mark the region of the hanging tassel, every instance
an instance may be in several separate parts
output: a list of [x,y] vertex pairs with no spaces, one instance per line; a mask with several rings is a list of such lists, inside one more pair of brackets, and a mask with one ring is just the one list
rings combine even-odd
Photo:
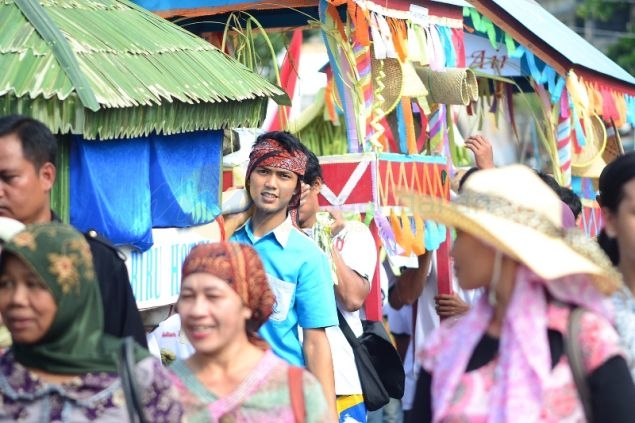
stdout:
[[394,237],[397,243],[403,250],[402,254],[408,256],[411,252],[411,245],[409,240],[405,232],[405,229],[402,224],[403,223],[395,214],[393,208],[390,211],[390,221],[392,230],[394,234]]
[[334,84],[332,76],[327,82],[324,94],[325,98],[326,113],[329,121],[335,125],[339,125],[339,120],[336,111],[335,101]]
[[430,118],[429,123],[430,129],[429,133],[430,143],[430,149],[432,153],[440,152],[443,148],[442,142],[443,140],[443,127],[445,120],[445,105],[439,105],[436,111],[433,112]]
[[560,164],[561,181],[559,181],[563,186],[568,187],[571,183],[571,128],[570,119],[560,116],[558,120],[557,135],[557,144],[559,164]]
[[415,233],[413,245],[413,252],[418,256],[422,255],[426,252],[425,245],[425,232],[423,219],[418,215],[414,215],[415,225]]
[[374,221],[378,231],[378,233],[384,247],[388,254],[393,255],[399,255],[403,253],[403,249],[398,243],[396,239],[394,230],[392,229],[391,224],[385,216],[378,210],[374,217]]
[[405,120],[405,109],[402,98],[401,102],[398,103],[396,109],[397,122],[399,141],[399,148],[398,152],[404,154],[408,151],[407,142],[407,130]]
[[403,114],[404,123],[406,135],[406,147],[407,149],[403,151],[409,154],[417,154],[417,148],[415,136],[414,121],[411,99],[407,97],[402,97],[401,102]]
[[387,18],[390,28],[395,49],[400,60],[403,64],[407,59],[408,55],[407,50],[407,29],[404,20],[391,18]]
[[420,120],[420,135],[417,141],[417,153],[421,153],[424,150],[427,138],[427,133],[428,119],[426,113],[420,108],[419,112]]
[[361,7],[356,3],[350,0],[347,5],[348,14],[351,19],[353,26],[353,32],[355,40],[363,46],[368,48],[370,45],[370,37],[369,18],[370,20],[369,12],[365,9]]
[[405,208],[402,208],[401,212],[401,216],[402,236],[403,242],[407,245],[401,245],[404,249],[404,255],[408,256],[413,252],[414,237],[410,220],[406,213]]

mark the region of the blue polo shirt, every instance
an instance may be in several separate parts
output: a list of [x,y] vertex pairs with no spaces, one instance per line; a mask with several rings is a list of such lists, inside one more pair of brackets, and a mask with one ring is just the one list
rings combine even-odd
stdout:
[[287,218],[281,225],[257,240],[253,235],[251,219],[231,237],[231,241],[252,245],[259,254],[267,274],[270,286],[276,298],[273,314],[258,332],[271,346],[274,352],[281,358],[294,365],[304,365],[304,358],[298,332],[298,326],[305,328],[321,328],[338,325],[335,298],[329,263],[327,257],[313,241],[291,224],[291,217]]

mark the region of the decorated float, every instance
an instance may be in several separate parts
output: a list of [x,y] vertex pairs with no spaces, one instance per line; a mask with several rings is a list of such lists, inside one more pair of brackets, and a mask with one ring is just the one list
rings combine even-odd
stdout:
[[[171,1],[138,0],[139,4],[203,37],[214,40],[245,37],[244,25],[256,22],[259,29],[271,32],[302,29],[319,31],[327,56],[326,82],[314,101],[293,119],[276,120],[277,126],[294,132],[321,157],[325,173],[325,183],[320,200],[323,207],[356,212],[373,228],[377,241],[393,256],[415,255],[421,248],[438,249],[440,290],[450,291],[451,270],[448,257],[449,230],[418,222],[411,210],[403,208],[396,193],[426,194],[444,197],[450,196],[450,181],[457,167],[470,166],[471,157],[463,146],[463,138],[493,126],[492,136],[505,129],[504,147],[514,151],[511,161],[527,162],[553,174],[562,185],[570,186],[582,196],[585,205],[581,225],[593,236],[601,222],[592,184],[603,164],[622,151],[617,128],[635,119],[635,79],[534,2],[438,0],[416,1],[321,0],[260,2],[233,0],[203,0]],[[281,72],[280,83],[292,97],[297,79],[292,76],[301,59],[290,42],[286,59],[293,58],[291,71]],[[368,317],[379,318],[380,298],[377,279],[366,307]],[[238,184],[234,177],[241,173],[228,171],[224,178],[224,187]]]

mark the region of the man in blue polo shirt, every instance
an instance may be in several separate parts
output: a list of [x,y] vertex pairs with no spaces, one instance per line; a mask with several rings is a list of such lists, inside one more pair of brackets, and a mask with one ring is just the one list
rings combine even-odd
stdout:
[[[299,207],[301,188],[301,178],[305,171],[307,159],[298,140],[287,132],[270,132],[259,136],[253,147],[245,179],[246,187],[255,206],[252,218],[232,236],[231,240],[251,245],[258,251],[268,276],[270,285],[277,298],[273,314],[260,331],[260,335],[269,343],[277,355],[294,365],[305,365],[319,380],[335,416],[335,400],[333,363],[325,328],[338,325],[330,266],[326,256],[314,242],[293,225],[290,214]],[[302,343],[300,342],[298,327],[302,328]]]

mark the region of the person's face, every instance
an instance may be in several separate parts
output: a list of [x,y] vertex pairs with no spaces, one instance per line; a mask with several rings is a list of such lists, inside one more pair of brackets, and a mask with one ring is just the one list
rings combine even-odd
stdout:
[[31,344],[40,341],[49,330],[56,315],[57,307],[54,297],[48,288],[28,266],[15,256],[7,255],[4,260],[0,277],[0,313],[5,324],[11,334],[14,343],[23,344]]
[[602,209],[605,222],[605,226],[606,232],[609,237],[616,238],[619,247],[620,263],[629,263],[635,266],[635,178],[625,184],[622,189],[624,196],[622,200],[619,204],[616,212],[613,212],[607,208]]
[[319,210],[319,204],[318,197],[322,184],[320,179],[317,179],[313,185],[302,184],[302,191],[301,204],[298,211],[298,216],[299,226],[302,228],[311,228],[315,222],[315,218],[316,214]]
[[249,180],[249,192],[257,211],[270,215],[275,215],[282,214],[286,216],[288,205],[293,195],[298,188],[298,177],[295,173],[285,169],[267,166],[265,167],[256,167],[251,174]]
[[20,141],[14,133],[0,137],[0,216],[10,217],[26,224],[47,222],[50,218],[49,194],[55,179],[55,168],[52,163],[46,163],[36,170],[34,165],[23,156],[22,146]]
[[197,352],[205,354],[214,354],[220,352],[227,346],[246,338],[246,322],[251,316],[251,311],[243,303],[241,299],[226,281],[210,274],[201,272],[188,275],[183,281],[177,306],[182,322],[182,329]]
[[495,252],[493,248],[488,246],[473,236],[465,232],[457,230],[457,235],[452,248],[451,255],[453,259],[455,272],[458,282],[462,289],[466,290],[479,288],[488,286],[491,280],[493,271],[495,256]]

